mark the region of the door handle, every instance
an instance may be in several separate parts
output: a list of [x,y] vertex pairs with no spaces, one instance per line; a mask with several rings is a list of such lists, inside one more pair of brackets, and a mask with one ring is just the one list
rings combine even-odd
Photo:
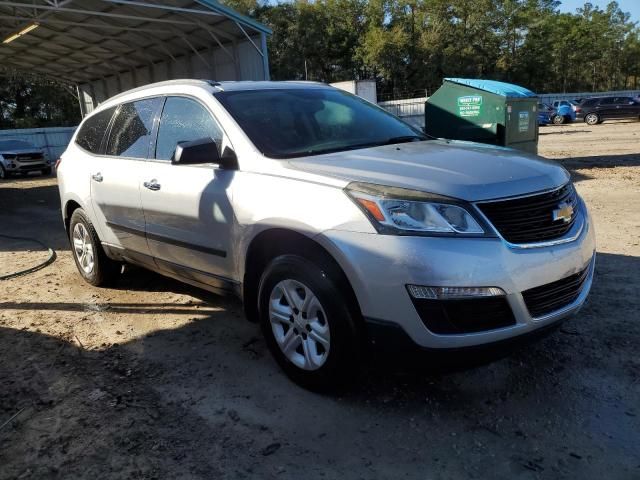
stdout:
[[100,172],[97,173],[92,175],[92,179],[97,182],[101,182],[103,181],[103,177]]
[[143,182],[143,186],[148,189],[153,191],[157,191],[160,190],[161,186],[157,181],[156,179],[152,179],[151,181],[147,182]]

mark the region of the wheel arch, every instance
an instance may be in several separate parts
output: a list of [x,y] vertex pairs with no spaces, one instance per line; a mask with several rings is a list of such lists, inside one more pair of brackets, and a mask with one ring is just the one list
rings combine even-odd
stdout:
[[295,230],[277,227],[264,229],[252,239],[246,250],[244,258],[244,273],[242,277],[242,294],[245,313],[248,319],[253,322],[257,322],[259,318],[258,303],[259,283],[263,272],[270,260],[284,254],[296,254],[315,262],[328,269],[338,280],[349,301],[349,306],[356,321],[362,322],[361,310],[354,290],[345,272],[333,255],[320,243],[310,236]]
[[64,207],[62,212],[63,214],[63,220],[65,229],[68,235],[69,233],[69,229],[71,217],[74,211],[79,208],[83,208],[81,204],[78,200],[74,198],[70,198],[65,202]]

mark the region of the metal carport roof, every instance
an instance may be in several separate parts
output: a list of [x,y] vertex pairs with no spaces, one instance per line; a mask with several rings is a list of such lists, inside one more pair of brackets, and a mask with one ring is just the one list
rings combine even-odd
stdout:
[[159,80],[187,77],[204,77],[220,80],[263,80],[269,78],[266,36],[272,32],[263,25],[213,0],[24,0],[0,2],[0,65],[21,71],[43,75],[60,81],[77,85],[86,96],[84,112],[109,96],[132,87]]

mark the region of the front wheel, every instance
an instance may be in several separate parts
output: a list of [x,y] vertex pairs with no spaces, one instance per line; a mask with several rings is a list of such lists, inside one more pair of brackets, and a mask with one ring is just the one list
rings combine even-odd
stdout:
[[589,125],[595,125],[599,123],[600,123],[600,118],[598,117],[600,116],[595,113],[590,113],[585,116],[585,122]]
[[121,270],[121,264],[110,259],[106,255],[103,249],[96,231],[86,214],[82,209],[78,208],[73,213],[70,220],[69,233],[73,256],[79,272],[85,281],[95,286],[105,286],[112,285],[117,278]]
[[4,179],[8,178],[8,174],[6,170],[2,164],[0,164],[0,179]]
[[269,264],[261,278],[259,293],[259,306],[261,327],[270,351],[280,366],[291,379],[300,385],[311,390],[320,391],[334,390],[343,386],[356,375],[360,353],[360,339],[357,333],[356,323],[343,289],[339,288],[340,280],[330,270],[297,255],[283,255],[276,258]]

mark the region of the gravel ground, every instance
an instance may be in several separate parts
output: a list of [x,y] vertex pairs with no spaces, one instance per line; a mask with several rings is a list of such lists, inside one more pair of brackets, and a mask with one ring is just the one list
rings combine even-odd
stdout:
[[[640,325],[640,123],[608,123],[591,127],[581,124],[542,128],[539,153],[559,160],[570,169],[595,218],[599,255],[593,292],[586,307],[553,334],[494,363],[451,373],[437,374],[396,369],[382,373],[371,367],[348,394],[321,397],[296,387],[279,372],[255,326],[244,321],[240,305],[135,268],[127,268],[117,289],[98,289],[80,282],[61,226],[55,178],[31,177],[0,182],[0,234],[37,237],[57,250],[58,258],[51,266],[28,276],[0,282],[0,478],[292,478],[392,478],[427,479],[470,478],[515,479],[562,478],[625,479],[640,478]],[[0,275],[35,264],[47,255],[37,244],[0,239]]]

